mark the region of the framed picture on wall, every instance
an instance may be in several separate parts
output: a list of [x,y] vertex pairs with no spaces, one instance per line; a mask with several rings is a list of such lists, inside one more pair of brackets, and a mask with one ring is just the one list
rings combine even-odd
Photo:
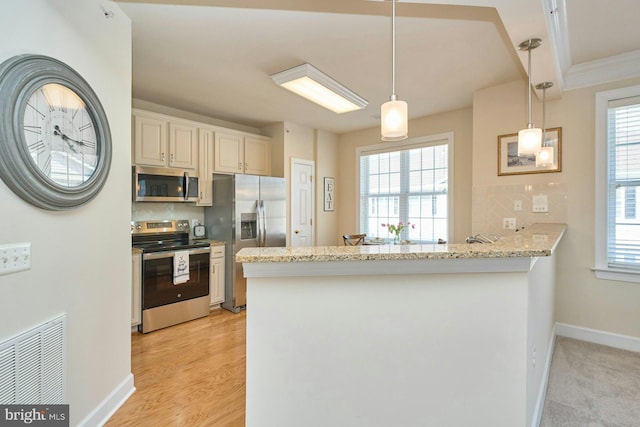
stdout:
[[562,127],[546,129],[544,137],[545,142],[545,146],[553,147],[553,165],[546,167],[536,167],[536,155],[524,156],[518,156],[518,152],[517,144],[518,134],[516,133],[498,136],[498,176],[510,175],[542,173],[561,172],[562,148]]
[[335,178],[331,177],[324,177],[324,211],[334,211],[335,207]]

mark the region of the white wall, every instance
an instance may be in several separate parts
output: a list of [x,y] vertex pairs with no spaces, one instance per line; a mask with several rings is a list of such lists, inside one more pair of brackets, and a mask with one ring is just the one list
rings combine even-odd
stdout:
[[[516,132],[526,125],[526,85],[523,80],[479,91],[474,97],[473,117],[473,187],[496,188],[506,186],[520,186],[557,184],[565,190],[565,206],[556,206],[565,210],[568,229],[558,250],[557,263],[556,306],[556,321],[567,324],[640,338],[640,284],[595,279],[591,269],[594,265],[595,149],[595,128],[594,121],[596,92],[640,83],[638,79],[565,92],[561,98],[547,102],[547,127],[563,127],[562,156],[562,172],[542,174],[511,176],[497,176],[497,135]],[[476,219],[489,214],[474,202],[473,209],[474,224]],[[534,121],[540,126],[542,108],[537,100],[534,105]],[[531,196],[524,192],[523,197]]]
[[[130,237],[129,233],[130,203],[130,152],[131,25],[129,19],[112,2],[93,0],[4,0],[0,5],[0,61],[25,53],[43,54],[62,60],[84,77],[94,89],[106,110],[113,141],[113,158],[108,180],[98,197],[85,206],[66,212],[51,212],[34,207],[20,199],[0,180],[0,243],[32,242],[32,262],[30,270],[0,277],[0,341],[9,338],[63,313],[68,313],[68,360],[67,395],[70,406],[71,425],[77,425],[86,420],[90,426],[102,414],[87,418],[111,393],[132,386],[130,374]],[[114,19],[105,19],[100,4],[115,12]]]

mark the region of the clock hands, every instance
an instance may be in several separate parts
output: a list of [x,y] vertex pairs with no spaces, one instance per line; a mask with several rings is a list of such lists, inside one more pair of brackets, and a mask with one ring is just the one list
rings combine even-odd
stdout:
[[69,147],[73,152],[77,153],[77,151],[73,145],[72,146],[71,142],[77,143],[79,145],[84,145],[83,141],[76,140],[65,135],[60,129],[58,125],[55,125],[53,134],[57,136],[61,136],[62,140],[66,142]]
[[79,145],[84,145],[83,141],[73,139],[64,134],[60,129],[58,125],[54,125],[54,135],[59,136],[65,141],[69,144],[68,140],[69,141],[76,143]]

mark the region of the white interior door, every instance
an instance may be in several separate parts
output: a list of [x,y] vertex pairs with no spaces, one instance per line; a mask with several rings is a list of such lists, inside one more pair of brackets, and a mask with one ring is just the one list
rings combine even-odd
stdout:
[[292,247],[301,246],[314,246],[313,225],[313,213],[315,212],[314,201],[314,187],[313,180],[315,164],[313,161],[296,159],[292,159],[291,164],[291,218],[290,241]]

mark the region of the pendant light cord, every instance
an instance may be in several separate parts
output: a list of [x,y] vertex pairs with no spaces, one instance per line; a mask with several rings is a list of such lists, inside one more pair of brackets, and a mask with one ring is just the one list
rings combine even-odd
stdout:
[[546,140],[545,136],[546,128],[546,87],[543,86],[543,110],[542,131],[542,147],[546,147]]
[[533,123],[532,122],[532,106],[531,83],[531,52],[532,48],[530,43],[528,50],[528,128],[532,128]]
[[392,0],[392,93],[391,100],[394,101],[396,100],[395,76],[396,64],[396,51],[395,53],[396,40],[395,19],[396,11],[395,13],[396,0]]

